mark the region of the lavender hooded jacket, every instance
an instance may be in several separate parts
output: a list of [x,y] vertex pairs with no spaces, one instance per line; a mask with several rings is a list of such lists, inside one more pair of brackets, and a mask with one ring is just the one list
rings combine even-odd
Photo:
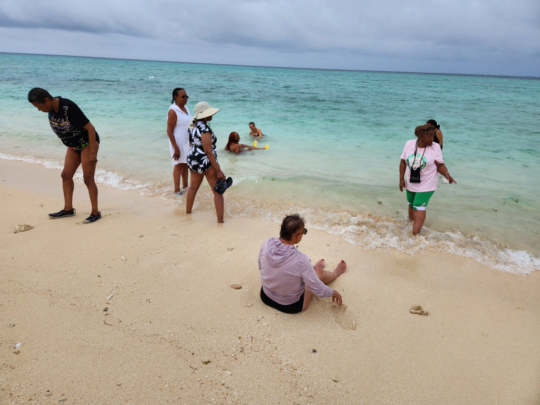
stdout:
[[322,282],[318,277],[308,257],[304,254],[300,252],[293,246],[282,243],[278,237],[265,240],[261,248],[258,259],[263,289],[265,294],[274,301],[282,305],[289,305],[299,301],[306,287],[317,296],[323,298],[332,296],[333,290]]

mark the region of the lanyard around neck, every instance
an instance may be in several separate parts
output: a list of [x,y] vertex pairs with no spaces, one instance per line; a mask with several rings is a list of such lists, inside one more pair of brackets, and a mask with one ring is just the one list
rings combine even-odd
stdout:
[[426,151],[427,147],[425,147],[419,162],[420,162],[418,167],[416,168],[414,168],[414,163],[415,165],[417,155],[418,143],[419,141],[417,140],[415,148],[414,156],[413,161],[411,167],[412,170],[417,170],[422,164],[422,160]]

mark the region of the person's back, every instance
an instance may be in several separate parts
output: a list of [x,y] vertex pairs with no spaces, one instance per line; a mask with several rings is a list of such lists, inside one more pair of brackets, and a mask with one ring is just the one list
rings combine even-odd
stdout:
[[297,313],[307,309],[313,293],[321,298],[330,297],[341,306],[342,299],[340,294],[326,285],[345,272],[347,267],[346,263],[342,260],[333,272],[323,270],[325,263],[324,259],[319,260],[313,267],[309,258],[304,254],[298,251],[295,247],[307,233],[304,219],[298,214],[292,214],[285,217],[282,223],[279,238],[266,239],[262,245],[258,259],[262,285],[260,293],[261,300],[267,305],[285,313]]
[[305,289],[305,283],[309,284],[314,294],[320,296],[332,296],[332,289],[324,285],[318,278],[308,257],[304,254],[300,252],[293,246],[282,243],[279,238],[270,238],[265,241],[261,248],[259,256],[259,267],[261,274],[261,280],[265,294],[272,299],[282,305],[289,305],[299,300]]

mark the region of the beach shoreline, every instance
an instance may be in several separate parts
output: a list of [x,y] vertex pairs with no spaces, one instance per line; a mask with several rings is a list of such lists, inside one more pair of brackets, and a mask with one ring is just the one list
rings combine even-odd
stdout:
[[[536,404],[540,399],[540,321],[539,272],[521,276],[491,269],[465,257],[426,251],[411,255],[391,249],[365,250],[321,230],[312,229],[298,247],[314,261],[324,257],[330,268],[345,258],[349,270],[331,285],[342,294],[346,308],[340,310],[328,300],[314,299],[305,314],[285,315],[263,305],[258,296],[260,285],[257,257],[262,240],[279,234],[276,223],[226,216],[224,225],[216,225],[214,212],[196,210],[190,215],[160,199],[100,185],[100,207],[104,219],[88,226],[81,223],[90,207],[85,185],[77,181],[74,195],[77,217],[51,221],[46,214],[60,209],[63,202],[59,172],[28,163],[0,160],[0,198],[4,214],[0,219],[0,235],[3,302],[0,306],[2,347],[1,402],[10,403],[76,403],[199,403],[398,404],[482,404],[505,403]],[[412,315],[409,308],[421,304],[429,316]],[[14,227],[26,223],[35,228],[14,235]],[[241,290],[230,289],[232,282],[243,285]],[[15,343],[23,343],[18,350],[11,349]]]

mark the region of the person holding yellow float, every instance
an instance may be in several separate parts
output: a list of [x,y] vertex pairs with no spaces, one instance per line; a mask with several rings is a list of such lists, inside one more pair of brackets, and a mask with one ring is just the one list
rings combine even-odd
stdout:
[[252,151],[253,150],[263,150],[268,149],[268,145],[263,148],[257,148],[257,142],[255,141],[253,146],[248,145],[239,143],[240,139],[240,135],[236,132],[231,132],[229,136],[228,142],[224,149],[233,153],[238,154],[244,150]]
[[415,128],[416,140],[408,140],[401,155],[400,170],[400,179],[399,186],[401,193],[405,187],[409,205],[408,209],[409,221],[413,222],[413,235],[419,234],[426,217],[426,210],[429,200],[437,189],[438,185],[438,173],[440,173],[447,179],[449,183],[457,183],[450,175],[444,163],[441,149],[438,143],[434,143],[434,137],[437,130],[433,125],[426,124]]

